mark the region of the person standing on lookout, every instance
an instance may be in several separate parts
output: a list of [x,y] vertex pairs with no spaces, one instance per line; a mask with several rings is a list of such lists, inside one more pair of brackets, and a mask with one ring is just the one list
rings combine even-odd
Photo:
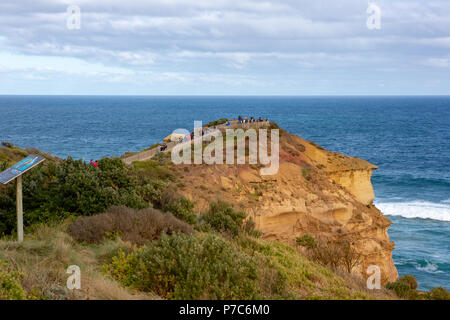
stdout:
[[98,161],[95,161],[93,165],[95,166],[93,167],[98,167]]

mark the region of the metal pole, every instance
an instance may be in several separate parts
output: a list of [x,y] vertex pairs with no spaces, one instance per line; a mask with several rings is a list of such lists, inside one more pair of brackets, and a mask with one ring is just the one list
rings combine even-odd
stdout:
[[23,242],[23,212],[22,191],[22,176],[18,176],[16,180],[16,196],[17,216],[17,229],[18,243]]

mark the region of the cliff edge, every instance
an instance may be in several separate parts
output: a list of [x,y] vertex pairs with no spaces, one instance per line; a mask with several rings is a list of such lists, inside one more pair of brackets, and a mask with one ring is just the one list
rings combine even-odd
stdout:
[[392,258],[394,243],[390,241],[387,231],[391,223],[373,204],[374,194],[371,179],[372,171],[378,168],[364,160],[329,151],[296,135],[280,130],[280,163],[278,172],[270,176],[261,176],[259,172],[261,165],[178,165],[174,167],[180,181],[178,192],[194,202],[198,211],[206,210],[210,202],[220,200],[232,203],[235,207],[244,211],[253,219],[257,227],[262,233],[263,238],[280,241],[295,246],[297,238],[307,234],[317,239],[324,239],[329,242],[344,240],[348,241],[356,252],[361,255],[360,263],[351,268],[353,272],[367,277],[366,270],[369,265],[376,265],[381,269],[382,284],[395,280],[399,277]]

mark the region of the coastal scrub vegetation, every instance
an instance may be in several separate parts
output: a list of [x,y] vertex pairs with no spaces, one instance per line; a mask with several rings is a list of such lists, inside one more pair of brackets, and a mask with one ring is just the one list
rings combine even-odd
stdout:
[[164,213],[156,209],[148,208],[140,210],[136,210],[121,206],[116,206],[110,208],[104,213],[88,217],[79,217],[68,227],[68,233],[77,241],[91,243],[101,243],[104,239],[109,238],[113,239],[119,237],[123,240],[139,245],[143,245],[148,241],[159,239],[164,234],[170,235],[176,233],[192,234],[193,230],[192,226],[176,218],[170,213]]
[[[176,234],[163,236],[159,239],[127,253],[121,251],[104,264],[104,271],[123,285],[131,289],[146,292],[153,292],[166,299],[371,299],[376,298],[368,290],[352,287],[328,269],[315,264],[287,245],[263,240],[244,235],[233,238],[225,237],[219,233],[212,232],[206,233],[200,232],[192,235]],[[383,290],[379,297],[390,297]]]
[[313,236],[309,234],[305,234],[300,237],[297,237],[296,240],[296,244],[300,246],[304,246],[308,248],[312,249],[316,247],[316,242]]
[[203,221],[214,230],[219,232],[226,233],[232,236],[237,236],[242,229],[243,224],[246,217],[245,213],[241,211],[235,211],[231,206],[231,205],[225,202],[219,201],[220,202],[211,203],[208,211],[204,212],[201,216],[202,221]]
[[400,298],[412,300],[450,300],[450,294],[445,288],[441,287],[432,288],[429,292],[424,292],[417,290],[418,286],[417,281],[413,275],[404,275],[394,282],[388,283],[386,286],[386,288],[393,291]]
[[[26,173],[23,184],[24,204],[24,210],[27,214],[25,221],[25,226],[29,226],[35,223],[59,220],[75,216],[89,216],[103,212],[112,206],[124,206],[136,209],[141,209],[153,207],[167,211],[174,211],[174,215],[182,215],[187,217],[194,206],[188,200],[180,197],[167,202],[163,197],[165,191],[174,178],[169,167],[155,160],[128,168],[119,158],[104,158],[98,161],[98,168],[79,160],[75,160],[70,157],[64,160],[48,161]],[[0,186],[0,234],[8,235],[14,232],[16,223],[15,210],[15,186],[13,182],[5,186]],[[192,223],[192,216],[186,219]],[[0,152],[4,155],[9,153]]]
[[[97,167],[69,158],[64,160],[52,158],[24,175],[24,201],[26,216],[25,242],[15,242],[15,185],[0,186],[0,259],[0,299],[391,299],[402,290],[367,290],[363,280],[348,273],[339,274],[328,265],[312,258],[285,244],[261,239],[253,221],[230,204],[223,202],[210,203],[209,209],[200,214],[194,211],[194,203],[176,193],[177,180],[166,159],[162,156],[152,160],[127,166],[118,158],[105,158],[100,160]],[[79,266],[83,273],[83,290],[71,291],[66,288],[67,267],[74,264]],[[8,165],[28,154],[27,150],[20,155],[8,146],[0,149],[1,159]],[[437,288],[420,298],[439,299],[449,297],[445,289]],[[315,250],[322,247],[321,243],[305,235],[298,242]],[[399,286],[407,284],[410,291],[415,286],[413,280],[405,278]]]
[[205,125],[207,127],[211,127],[220,125],[225,123],[229,120],[226,118],[220,118],[222,119],[214,120],[210,122]]

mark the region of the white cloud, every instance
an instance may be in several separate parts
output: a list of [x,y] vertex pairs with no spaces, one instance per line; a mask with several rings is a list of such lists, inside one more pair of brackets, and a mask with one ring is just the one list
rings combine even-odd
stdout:
[[[1,60],[0,72],[16,72],[17,77],[27,70],[33,70],[29,79],[56,79],[63,74],[74,74],[81,77],[91,77],[104,81],[119,83],[149,83],[144,78],[144,73],[155,82],[170,82],[181,85],[207,79],[214,84],[216,80],[231,85],[245,84],[252,86],[261,86],[276,75],[287,79],[294,73],[299,81],[305,81],[303,73],[309,70],[324,72],[330,78],[355,77],[368,71],[400,70],[404,73],[416,70],[418,64],[435,72],[439,68],[447,68],[449,61],[447,56],[450,45],[450,2],[446,0],[375,0],[382,11],[382,30],[372,31],[366,28],[367,2],[359,0],[286,0],[282,1],[236,0],[138,0],[125,2],[121,0],[24,0],[0,4],[0,54],[5,58]],[[81,9],[81,30],[68,30],[66,26],[66,9],[69,4],[78,4]],[[48,66],[54,70],[42,70],[41,66]]]

